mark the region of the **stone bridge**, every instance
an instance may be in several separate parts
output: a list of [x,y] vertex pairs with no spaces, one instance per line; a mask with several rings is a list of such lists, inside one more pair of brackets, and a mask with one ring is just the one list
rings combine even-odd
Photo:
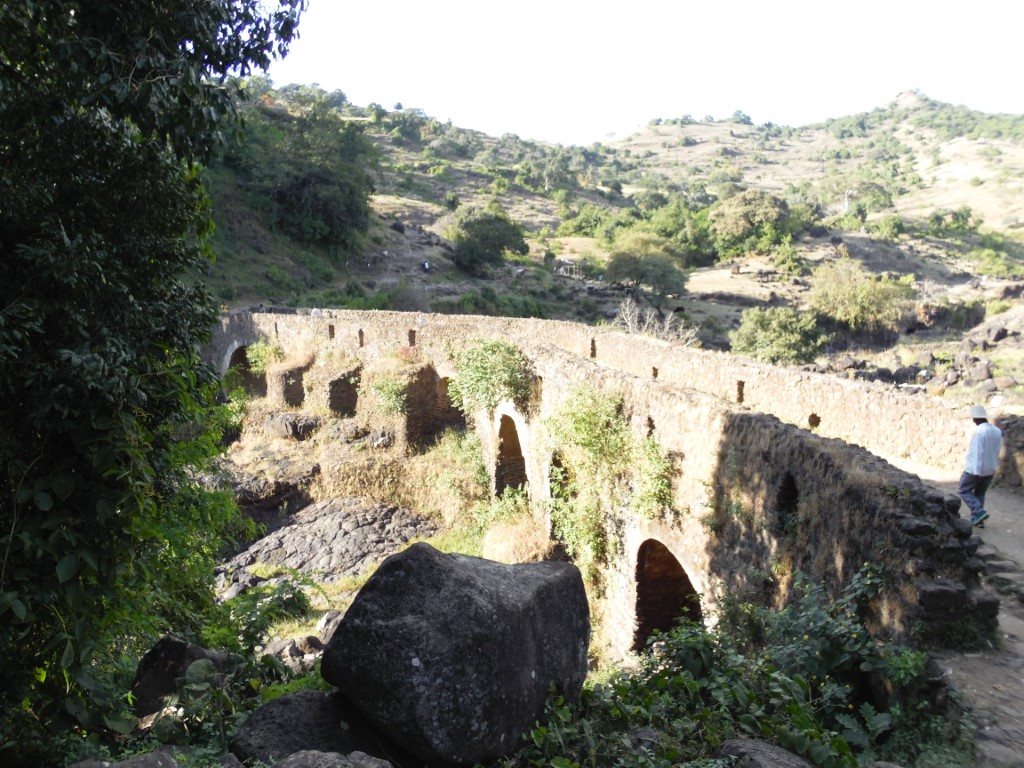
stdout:
[[602,605],[604,643],[621,656],[641,646],[654,629],[667,629],[685,609],[712,623],[735,598],[779,606],[789,597],[795,574],[805,572],[835,595],[866,562],[879,565],[887,575],[886,588],[872,603],[868,626],[881,638],[935,641],[970,624],[989,628],[996,622],[999,601],[980,586],[981,562],[974,556],[979,542],[958,512],[959,500],[890,465],[878,456],[899,456],[955,471],[964,450],[965,413],[920,394],[905,394],[893,388],[760,364],[730,354],[682,347],[652,339],[568,322],[374,311],[263,309],[223,315],[204,353],[218,370],[246,366],[245,349],[262,340],[282,349],[287,359],[260,382],[272,403],[357,417],[361,411],[358,379],[402,356],[424,363],[408,390],[409,409],[400,441],[412,446],[454,413],[446,393],[457,351],[496,338],[519,347],[534,367],[536,403],[525,413],[508,401],[473,417],[496,493],[509,486],[525,486],[532,500],[549,499],[554,448],[544,422],[584,385],[621,395],[630,429],[637,438],[652,436],[673,461],[672,509],[652,520],[620,511]]

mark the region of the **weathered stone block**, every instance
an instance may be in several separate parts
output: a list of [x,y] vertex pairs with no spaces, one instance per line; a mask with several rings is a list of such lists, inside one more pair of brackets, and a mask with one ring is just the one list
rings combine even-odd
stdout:
[[589,637],[589,609],[578,568],[568,563],[549,562],[507,565],[468,556],[443,554],[426,544],[417,544],[385,561],[358,594],[332,638],[323,657],[322,674],[359,708],[377,728],[431,765],[465,765],[492,760],[517,750],[522,736],[542,716],[549,687],[556,686],[569,700],[579,695],[586,674]]

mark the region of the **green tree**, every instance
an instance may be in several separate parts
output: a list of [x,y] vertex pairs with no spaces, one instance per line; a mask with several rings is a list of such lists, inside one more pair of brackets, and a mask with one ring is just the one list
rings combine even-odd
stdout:
[[777,244],[782,235],[786,233],[789,216],[789,207],[785,200],[762,190],[746,190],[720,202],[709,211],[709,225],[719,251],[726,255],[742,252],[751,249],[770,227],[773,234],[772,244]]
[[291,111],[278,105],[266,106],[264,101],[273,97],[271,92],[259,100],[247,101],[241,109],[246,121],[242,140],[231,147],[223,161],[238,173],[239,181],[252,193],[251,198],[263,207],[267,220],[280,230],[301,242],[323,246],[335,255],[350,255],[358,250],[370,219],[369,196],[374,186],[365,166],[375,157],[375,150],[359,123],[340,120],[327,93],[317,88],[305,87],[297,92],[289,91],[287,96]]
[[197,488],[193,471],[213,452],[217,435],[202,427],[213,400],[213,374],[200,360],[199,347],[215,318],[215,305],[199,280],[208,263],[203,241],[210,228],[208,207],[195,165],[223,145],[238,94],[229,75],[266,67],[275,53],[283,54],[294,31],[305,0],[210,2],[99,0],[90,3],[39,0],[6,4],[0,12],[0,413],[0,752],[5,763],[40,764],[41,732],[70,718],[84,725],[119,727],[103,679],[108,662],[212,604],[210,564],[233,507]]
[[622,231],[616,236],[605,272],[606,278],[613,282],[624,282],[632,287],[634,296],[642,289],[646,289],[654,299],[655,304],[660,305],[668,294],[676,294],[685,290],[686,274],[681,265],[681,261],[675,253],[669,240],[653,233],[634,229]]
[[530,251],[520,226],[499,210],[483,210],[467,206],[458,208],[445,230],[446,237],[454,243],[454,262],[464,271],[475,272],[485,265],[501,265],[506,251],[525,255]]
[[754,308],[746,310],[742,313],[740,326],[729,335],[733,352],[771,363],[794,363],[799,364],[812,362],[825,339],[817,327],[814,313],[800,312],[788,307],[771,308]]

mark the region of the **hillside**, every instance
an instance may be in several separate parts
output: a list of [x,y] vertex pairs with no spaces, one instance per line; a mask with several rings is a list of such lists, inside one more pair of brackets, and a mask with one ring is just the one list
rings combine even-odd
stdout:
[[[387,308],[451,313],[498,314],[609,322],[627,294],[699,327],[701,342],[725,349],[744,311],[752,307],[808,307],[809,278],[817,267],[848,255],[871,273],[912,283],[917,314],[929,320],[897,329],[918,331],[914,338],[898,332],[867,338],[833,333],[824,355],[850,352],[890,360],[923,343],[943,355],[954,354],[962,333],[1020,303],[1016,283],[1024,274],[1024,117],[976,113],[910,92],[871,112],[798,128],[752,124],[741,113],[729,121],[659,120],[623,139],[587,147],[551,146],[507,135],[493,137],[438,122],[416,110],[363,109],[308,87],[279,92],[265,88],[249,122],[283,121],[326,107],[345,130],[359,131],[373,146],[365,151],[373,192],[367,230],[343,249],[301,239],[277,226],[254,196],[254,185],[226,163],[209,171],[217,230],[211,286],[227,307],[261,304]],[[658,296],[657,286],[610,284],[603,276],[616,235],[631,228],[659,228],[688,274],[685,291]],[[453,209],[499,209],[525,231],[530,254],[471,274],[455,265],[449,240]],[[751,190],[781,201],[803,224],[790,239],[749,236],[724,246],[708,236],[707,221]],[[1002,372],[1024,379],[1016,359],[1001,362]],[[271,156],[278,149],[265,142],[262,151]]]

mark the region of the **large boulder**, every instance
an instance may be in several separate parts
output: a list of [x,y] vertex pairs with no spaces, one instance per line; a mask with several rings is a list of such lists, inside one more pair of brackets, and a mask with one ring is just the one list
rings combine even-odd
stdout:
[[369,567],[405,546],[410,540],[431,535],[436,531],[436,525],[428,519],[420,518],[405,508],[389,504],[368,502],[363,499],[346,497],[330,499],[310,504],[292,516],[290,523],[268,534],[218,568],[218,574],[223,576],[222,583],[243,578],[244,569],[257,563],[272,565],[316,576],[318,582],[331,583],[364,573]]
[[422,542],[386,560],[358,594],[326,648],[322,664],[322,676],[337,687],[382,732],[430,765],[467,765],[492,760],[517,750],[523,735],[543,716],[546,697],[552,686],[570,701],[579,695],[586,672],[590,630],[588,605],[579,569],[566,562],[548,562],[508,565],[469,556],[442,553]]
[[135,715],[141,718],[158,712],[164,707],[168,697],[177,692],[177,680],[185,675],[188,668],[192,663],[201,659],[208,659],[217,671],[223,671],[231,660],[227,652],[208,650],[177,637],[167,635],[162,638],[140,660],[131,690],[135,705]]
[[812,763],[780,747],[763,742],[746,739],[733,739],[723,743],[716,753],[715,757],[733,757],[738,760],[737,765],[741,768],[813,768]]
[[327,753],[307,750],[295,753],[274,764],[273,768],[391,768],[391,762],[376,758],[357,752],[347,755],[343,755],[336,753]]

